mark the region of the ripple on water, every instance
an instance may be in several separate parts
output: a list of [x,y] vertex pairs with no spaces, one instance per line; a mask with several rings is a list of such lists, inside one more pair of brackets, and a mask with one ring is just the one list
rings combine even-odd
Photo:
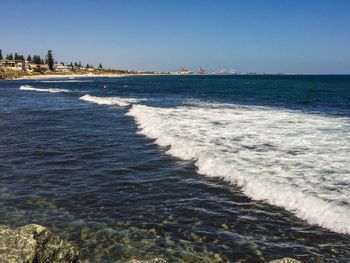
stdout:
[[[133,118],[125,116],[131,105],[125,107],[97,105],[78,99],[82,94],[76,94],[24,91],[18,90],[18,86],[7,88],[0,82],[0,106],[6,110],[6,114],[0,113],[0,174],[1,178],[0,197],[0,224],[22,225],[33,222],[44,225],[78,245],[82,253],[82,260],[112,262],[119,258],[121,262],[129,259],[161,256],[172,262],[265,262],[273,258],[292,256],[302,259],[306,262],[346,262],[350,255],[349,236],[332,232],[318,226],[313,226],[281,208],[248,198],[241,190],[216,178],[206,177],[197,174],[195,160],[181,160],[165,154],[171,147],[159,147],[151,140],[138,134]],[[255,136],[259,136],[259,132],[248,134],[241,133],[231,137],[232,133],[222,129],[233,122],[222,119],[225,115],[221,112],[216,120],[210,119],[208,111],[222,111],[220,104],[203,109],[203,105],[195,105],[196,109],[168,108],[170,115],[165,114],[165,109],[145,108],[145,115],[151,113],[156,121],[158,116],[165,125],[158,130],[167,129],[168,134],[173,134],[177,128],[182,127],[182,134],[196,139],[187,145],[202,147],[201,137],[211,130],[197,123],[206,119],[218,128],[212,133],[212,144],[218,146],[236,143],[242,146],[234,154],[254,152],[256,158],[264,158],[264,154],[283,149],[280,154],[298,158],[308,151],[308,147],[279,148],[281,141],[264,141],[260,143],[246,143]],[[109,80],[111,97],[130,98],[130,92],[120,88],[126,84],[134,92],[146,83],[156,87],[164,83],[158,79],[154,81],[151,77],[141,80],[137,78]],[[333,171],[342,171],[336,167],[327,166],[324,175],[314,180],[332,178],[332,184],[320,183],[315,189],[317,195],[320,185],[327,187],[325,198],[329,198],[334,186]],[[97,87],[99,82],[83,83],[83,88],[96,97],[107,97]],[[317,164],[311,161],[295,162],[297,175]],[[78,89],[77,83],[57,83],[59,89]],[[251,108],[241,112],[239,107],[231,107],[240,117],[255,113]],[[289,125],[302,125],[306,119],[291,119]],[[271,159],[263,164],[273,173],[278,175],[278,170],[272,169]],[[173,98],[173,94],[155,94],[164,105],[164,97]],[[245,164],[250,155],[244,154],[238,160]],[[35,83],[35,88],[45,88],[49,83]],[[316,131],[332,136],[331,129]],[[336,181],[342,190],[347,181]],[[249,125],[249,119],[244,119],[240,125]],[[233,150],[228,147],[221,151],[226,154]],[[342,205],[343,198],[331,200]],[[196,111],[196,119],[187,121]],[[197,125],[198,129],[190,130],[191,125]],[[331,158],[337,158],[342,149]],[[299,185],[304,181],[298,180],[294,185]],[[291,130],[287,136],[295,136]],[[329,149],[327,153],[331,154],[335,150]],[[337,132],[343,132],[337,125]]]

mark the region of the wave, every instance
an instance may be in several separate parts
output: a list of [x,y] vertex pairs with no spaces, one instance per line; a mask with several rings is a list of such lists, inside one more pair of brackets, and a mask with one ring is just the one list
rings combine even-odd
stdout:
[[67,93],[71,92],[71,90],[55,88],[35,88],[29,85],[22,85],[21,87],[20,85],[20,90],[31,91],[42,92],[59,93]]
[[90,102],[102,105],[111,105],[122,106],[122,107],[139,102],[141,100],[131,98],[127,98],[111,97],[98,97],[87,94],[79,98],[79,99]]
[[346,118],[324,116],[280,109],[257,107],[244,107],[232,105],[228,107],[192,106],[183,106],[175,108],[158,108],[141,105],[134,105],[127,114],[134,117],[141,134],[153,139],[161,146],[169,146],[167,153],[185,160],[194,160],[200,174],[221,178],[240,187],[245,194],[255,200],[261,200],[273,205],[282,207],[292,212],[298,217],[309,222],[340,233],[350,234],[350,192],[348,188],[350,183],[350,120]]

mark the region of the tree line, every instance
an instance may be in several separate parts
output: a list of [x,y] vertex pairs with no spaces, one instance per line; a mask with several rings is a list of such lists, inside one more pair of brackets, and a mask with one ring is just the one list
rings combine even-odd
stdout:
[[[39,56],[41,55],[28,55],[26,59],[23,55],[16,53],[11,53],[6,55],[4,59],[11,60],[15,60],[28,61],[38,65],[48,65],[49,69],[52,70],[54,69],[54,64],[59,64],[54,59],[52,50],[48,50],[45,59],[41,57]],[[71,62],[69,65],[71,69],[77,68],[81,68],[83,67],[81,63],[81,62]],[[89,69],[90,68],[94,68],[94,66],[90,64],[87,64],[85,68]],[[0,48],[0,60],[3,60],[4,58],[2,54],[2,50]],[[100,63],[98,67],[98,69],[103,69],[103,67],[101,63]],[[65,65],[62,61],[60,64]]]
[[[38,65],[47,64],[50,70],[53,70],[54,61],[53,54],[51,50],[48,50],[46,55],[45,60],[38,55],[32,55],[34,56],[29,55],[27,56],[27,60],[22,54],[14,53],[6,54],[5,59],[10,60],[17,60],[24,61],[26,60],[31,62]],[[2,50],[0,48],[0,60],[3,60],[4,58],[2,54]]]

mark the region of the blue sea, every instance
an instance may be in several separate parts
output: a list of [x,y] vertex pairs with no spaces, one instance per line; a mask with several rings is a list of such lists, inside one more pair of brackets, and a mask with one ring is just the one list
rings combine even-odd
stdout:
[[307,262],[350,262],[350,76],[130,76],[114,78],[85,78],[0,81],[0,224],[16,226],[32,223],[42,224],[79,247],[82,262],[124,262],[133,258],[142,259],[161,257],[171,262],[261,262],[289,256]]

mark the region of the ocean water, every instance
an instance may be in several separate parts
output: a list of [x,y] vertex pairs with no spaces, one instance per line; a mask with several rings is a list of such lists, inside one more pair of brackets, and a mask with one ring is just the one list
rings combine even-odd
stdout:
[[60,80],[0,81],[0,223],[15,226],[32,223],[45,225],[80,248],[82,262],[123,262],[132,258],[145,259],[160,256],[171,262],[265,262],[272,259],[290,256],[308,262],[350,262],[350,76],[136,76],[117,78],[97,78]]

